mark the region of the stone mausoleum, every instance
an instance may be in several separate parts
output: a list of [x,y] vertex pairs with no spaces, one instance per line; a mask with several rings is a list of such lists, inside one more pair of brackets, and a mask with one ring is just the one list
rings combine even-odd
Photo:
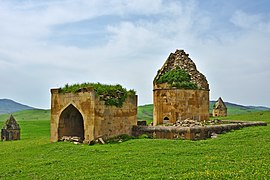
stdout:
[[1,130],[1,140],[3,141],[20,140],[20,127],[16,120],[15,119],[11,114],[10,117],[5,123],[2,129]]
[[215,103],[213,106],[212,116],[213,115],[215,117],[223,117],[227,116],[227,108],[221,97],[219,97],[219,98]]
[[191,119],[200,121],[209,119],[209,85],[207,80],[205,76],[197,70],[195,63],[189,58],[189,54],[185,53],[184,50],[176,50],[175,53],[171,53],[160,70],[158,72],[153,82],[153,94],[154,108],[153,117],[154,115],[153,124],[156,125],[170,123],[174,123],[177,121],[182,121],[186,119]]
[[[101,95],[97,93],[95,89],[90,87],[80,89],[75,92],[62,92],[61,88],[57,89],[51,89],[51,142],[55,142],[61,140],[65,136],[72,136],[79,137],[84,143],[88,143],[99,138],[107,139],[118,135],[125,134],[131,135],[132,131],[132,126],[137,124],[137,95],[126,95],[123,104],[119,106],[110,105],[106,104],[106,99],[108,95],[105,94]],[[120,96],[115,99],[123,97],[122,92],[115,92]]]

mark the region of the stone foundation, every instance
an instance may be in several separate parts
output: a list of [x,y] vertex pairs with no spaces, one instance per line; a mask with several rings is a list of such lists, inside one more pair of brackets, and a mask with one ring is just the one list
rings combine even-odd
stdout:
[[206,126],[185,127],[165,126],[133,126],[133,136],[139,136],[145,134],[152,138],[163,139],[182,139],[195,140],[199,140],[209,138],[214,134],[220,134],[228,132],[232,130],[236,130],[240,129],[244,127],[253,126],[267,126],[267,123],[263,122],[254,122],[234,121],[223,121],[231,124],[214,125]]

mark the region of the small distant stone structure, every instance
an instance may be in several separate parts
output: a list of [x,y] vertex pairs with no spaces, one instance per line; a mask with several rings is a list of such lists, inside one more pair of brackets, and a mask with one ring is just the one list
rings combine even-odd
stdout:
[[15,119],[11,114],[10,117],[6,122],[1,130],[1,140],[3,141],[20,140],[20,127],[16,120]]
[[219,97],[215,104],[214,103],[212,114],[214,117],[223,117],[227,116],[227,108],[221,97]]
[[[154,126],[157,125],[171,123],[173,124],[177,121],[182,121],[186,119],[191,119],[200,121],[209,119],[209,85],[207,80],[205,76],[197,70],[195,63],[189,58],[189,54],[187,54],[182,50],[176,50],[175,53],[171,53],[162,67],[158,72],[153,82],[153,95],[154,103],[153,122]],[[184,78],[185,82],[173,82],[169,83],[160,81],[163,76],[167,76],[170,71],[177,71],[181,74],[182,73],[187,73],[190,79],[188,80]]]
[[109,138],[123,134],[132,135],[132,126],[137,124],[137,95],[128,95],[123,103],[121,107],[106,105],[104,100],[99,96],[92,87],[80,89],[78,92],[62,93],[60,88],[56,89],[51,89],[51,142],[55,142],[68,139],[76,139],[76,141],[82,141],[85,143],[89,143],[95,140],[103,138],[105,140]]

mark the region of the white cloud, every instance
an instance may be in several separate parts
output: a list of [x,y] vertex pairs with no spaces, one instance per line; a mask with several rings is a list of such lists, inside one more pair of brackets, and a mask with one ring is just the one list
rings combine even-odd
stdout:
[[[3,97],[11,98],[35,106],[49,108],[50,98],[49,89],[69,83],[84,82],[89,81],[93,82],[120,83],[129,88],[133,88],[138,91],[140,104],[152,103],[152,81],[157,71],[161,67],[167,56],[177,48],[184,48],[196,63],[199,70],[206,75],[210,83],[212,99],[223,95],[224,99],[239,103],[270,105],[265,99],[270,96],[263,90],[268,87],[263,80],[270,77],[268,70],[269,45],[269,22],[264,14],[249,14],[239,10],[234,13],[229,21],[236,27],[241,29],[236,31],[221,27],[214,27],[218,18],[209,16],[206,9],[201,9],[196,1],[172,1],[150,0],[139,1],[77,0],[66,0],[64,1],[22,1],[13,5],[14,1],[0,2],[0,68],[1,72],[0,81],[6,84],[0,91]],[[105,17],[110,19],[101,27],[106,40],[103,44],[79,47],[72,44],[58,43],[49,39],[61,31],[62,38],[70,38],[69,29],[65,29],[60,25],[78,26],[83,21],[92,21],[99,17]],[[264,87],[256,90],[262,95],[252,98],[244,98],[254,94],[254,87]],[[99,39],[94,35],[89,37],[89,41]],[[111,22],[110,18],[117,19]]]

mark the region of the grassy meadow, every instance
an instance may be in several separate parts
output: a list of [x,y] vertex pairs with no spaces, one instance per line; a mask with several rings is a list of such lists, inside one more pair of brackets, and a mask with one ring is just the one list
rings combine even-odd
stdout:
[[[134,139],[120,143],[90,146],[88,145],[77,145],[67,142],[50,143],[49,139],[50,135],[49,119],[50,111],[46,110],[29,110],[12,114],[18,121],[21,127],[21,140],[17,141],[12,141],[0,142],[0,179],[111,179],[270,179],[270,126],[250,127],[220,135],[215,139],[210,139],[198,141],[180,140],[142,139]],[[252,112],[239,115],[233,115],[225,119],[231,119],[264,121],[270,123],[270,111],[263,111],[261,112]],[[6,115],[0,115],[0,124],[1,128],[8,116]]]

